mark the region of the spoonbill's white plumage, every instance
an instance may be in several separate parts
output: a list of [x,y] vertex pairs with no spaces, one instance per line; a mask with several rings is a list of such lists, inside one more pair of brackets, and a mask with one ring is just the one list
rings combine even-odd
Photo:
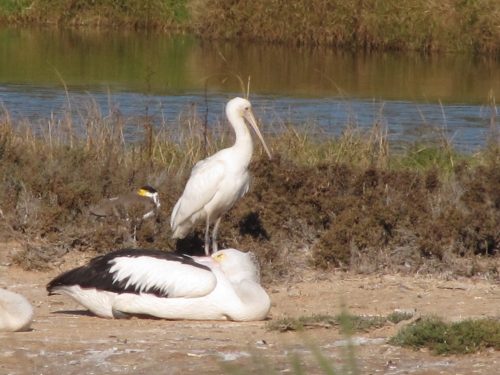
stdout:
[[241,98],[234,98],[226,104],[226,115],[235,132],[236,139],[234,145],[222,150],[207,158],[198,162],[193,168],[182,195],[174,207],[171,217],[171,226],[173,233],[173,238],[184,238],[198,222],[204,221],[206,226],[205,231],[205,254],[210,255],[210,225],[214,224],[212,235],[212,252],[217,252],[217,233],[222,215],[226,212],[248,191],[250,179],[248,168],[253,152],[253,144],[251,135],[247,126],[245,120],[251,125],[261,142],[270,159],[270,152],[259,130],[251,108],[251,104],[248,100]]
[[3,289],[0,289],[0,331],[21,331],[28,330],[31,324],[33,317],[33,310],[32,306],[26,298],[20,294]]
[[123,249],[93,259],[86,265],[69,271],[58,276],[47,285],[48,294],[66,294],[99,316],[107,318],[119,318],[130,314],[145,315],[167,319],[222,320],[248,321],[265,319],[270,308],[270,298],[259,283],[259,272],[253,254],[232,249],[221,250],[209,257],[193,257],[168,253],[158,250]]

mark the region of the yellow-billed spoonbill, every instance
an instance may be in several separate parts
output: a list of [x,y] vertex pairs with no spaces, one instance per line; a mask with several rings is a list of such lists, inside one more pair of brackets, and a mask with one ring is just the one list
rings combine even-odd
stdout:
[[174,207],[171,217],[171,226],[173,233],[173,238],[184,238],[198,222],[205,221],[205,254],[210,255],[210,225],[214,224],[212,235],[212,252],[217,252],[217,233],[221,218],[249,189],[250,176],[248,171],[248,167],[253,153],[253,144],[251,135],[244,119],[249,123],[257,135],[270,159],[271,154],[258,127],[252,111],[251,103],[245,99],[237,97],[229,101],[226,106],[226,115],[235,132],[236,138],[234,145],[222,150],[207,158],[198,162],[193,168],[182,195]]

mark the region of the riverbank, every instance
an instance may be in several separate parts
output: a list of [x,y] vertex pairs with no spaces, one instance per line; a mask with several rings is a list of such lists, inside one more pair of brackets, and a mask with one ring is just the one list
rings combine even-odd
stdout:
[[297,45],[328,45],[350,50],[412,50],[424,52],[471,52],[497,55],[500,51],[500,9],[496,0],[459,1],[448,0],[437,2],[424,0],[388,1],[381,2],[373,0],[354,2],[343,0],[328,1],[318,0],[269,1],[257,0],[253,2],[221,0],[179,0],[169,1],[161,0],[117,2],[109,0],[89,1],[83,0],[74,2],[40,0],[35,2],[24,0],[8,0],[0,5],[0,18],[11,23],[67,26],[76,27],[133,28],[190,32],[203,38],[241,40],[251,40],[273,43],[287,43]]
[[[340,269],[363,273],[387,272],[444,274],[451,276],[481,276],[498,280],[500,272],[500,239],[498,231],[500,220],[500,148],[492,117],[492,132],[487,146],[473,155],[457,153],[444,137],[435,144],[413,144],[398,153],[393,152],[385,130],[377,125],[367,132],[348,125],[340,137],[326,138],[289,126],[267,138],[275,158],[269,162],[258,147],[251,168],[253,178],[251,190],[224,218],[219,237],[221,247],[234,247],[256,252],[264,265],[264,277],[273,280],[292,275],[296,268]],[[219,125],[205,129],[203,118],[195,116],[179,120],[178,125],[154,124],[146,116],[136,127],[136,142],[124,142],[124,132],[132,131],[120,113],[103,116],[96,111],[86,114],[85,129],[78,129],[70,116],[63,119],[42,121],[38,123],[14,122],[5,112],[0,122],[0,231],[3,237],[23,243],[24,250],[14,260],[25,269],[49,269],[56,258],[71,252],[105,252],[120,247],[130,246],[130,228],[126,222],[97,222],[88,215],[88,208],[103,198],[134,190],[148,182],[159,190],[162,204],[158,220],[145,222],[138,230],[137,246],[181,250],[185,252],[202,250],[202,228],[186,240],[175,243],[171,238],[169,223],[170,211],[181,192],[194,162],[231,143],[232,137]]]

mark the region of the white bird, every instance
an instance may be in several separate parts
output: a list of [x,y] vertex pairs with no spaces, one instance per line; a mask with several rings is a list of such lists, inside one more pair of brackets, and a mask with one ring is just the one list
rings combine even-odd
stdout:
[[259,283],[259,273],[254,254],[232,249],[221,250],[209,257],[192,257],[185,255],[179,255],[158,250],[123,249],[92,259],[87,265],[65,272],[51,281],[47,286],[49,294],[66,294],[98,316],[106,318],[120,318],[130,314],[151,316],[166,319],[254,321],[265,319],[270,308],[269,296]]
[[248,100],[241,98],[234,98],[226,104],[226,115],[235,132],[236,138],[234,145],[222,150],[207,158],[198,162],[193,168],[182,195],[174,207],[171,217],[171,226],[173,233],[173,238],[184,238],[198,222],[205,221],[205,254],[210,255],[210,225],[214,224],[212,235],[212,251],[217,253],[217,233],[221,218],[249,189],[250,176],[248,171],[248,167],[253,153],[253,144],[251,135],[244,120],[248,121],[257,135],[270,159],[271,154],[259,130],[251,108],[251,104]]
[[0,331],[24,331],[29,329],[33,318],[33,310],[32,306],[24,296],[4,289],[0,289]]

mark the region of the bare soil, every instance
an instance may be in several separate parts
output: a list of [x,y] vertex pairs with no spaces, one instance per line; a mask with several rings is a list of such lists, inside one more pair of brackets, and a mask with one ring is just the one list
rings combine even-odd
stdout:
[[[66,254],[57,268],[44,272],[26,271],[11,263],[12,256],[21,250],[16,243],[0,244],[0,286],[25,295],[35,307],[35,318],[30,332],[0,333],[0,374],[96,374],[119,373],[150,374],[219,374],[229,370],[226,366],[235,366],[250,373],[270,373],[271,368],[284,373],[292,372],[291,356],[298,354],[309,375],[323,373],[313,353],[316,346],[340,370],[347,361],[345,339],[338,329],[314,328],[303,333],[291,332],[282,333],[266,330],[266,322],[235,323],[229,322],[170,321],[151,319],[107,320],[91,316],[77,304],[64,296],[47,296],[44,285],[61,271],[86,262],[91,255]],[[428,276],[373,275],[363,276],[346,273],[327,273],[305,270],[291,283],[265,285],[273,301],[269,319],[317,314],[338,314],[344,306],[350,313],[365,315],[387,315],[395,309],[415,309],[418,315],[434,314],[451,320],[498,316],[500,309],[500,289],[498,284],[477,278],[445,280]],[[388,345],[386,340],[396,333],[404,322],[363,333],[353,336],[357,366],[362,374],[496,374],[500,366],[500,352],[492,350],[461,356],[434,356],[426,350],[416,351]]]

